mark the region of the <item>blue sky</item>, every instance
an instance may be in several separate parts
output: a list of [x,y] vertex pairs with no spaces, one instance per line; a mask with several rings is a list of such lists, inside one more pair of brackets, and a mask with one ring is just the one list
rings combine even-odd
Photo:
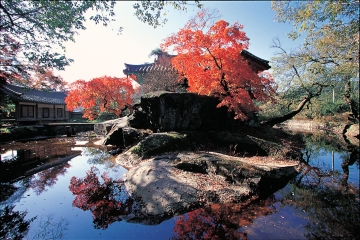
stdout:
[[[181,12],[168,8],[167,18],[168,22],[162,27],[154,28],[138,20],[134,15],[135,11],[132,6],[134,2],[126,1],[124,2],[118,1],[115,8],[116,20],[107,27],[100,25],[96,25],[92,22],[88,20],[85,25],[87,29],[79,32],[79,35],[75,36],[75,43],[71,42],[65,43],[67,57],[74,58],[74,62],[63,71],[55,72],[63,77],[65,81],[72,82],[79,79],[88,80],[105,75],[115,77],[123,77],[124,63],[135,64],[139,64],[147,62],[153,62],[153,58],[148,57],[149,53],[160,45],[163,39],[182,28],[191,17],[195,15],[199,8],[189,5],[187,12]],[[220,11],[221,18],[232,24],[236,21],[244,25],[244,30],[250,39],[250,44],[249,51],[254,54],[264,59],[269,60],[274,56],[276,49],[270,48],[273,38],[278,37],[286,49],[296,48],[301,42],[295,42],[287,38],[286,34],[293,29],[291,25],[287,23],[279,23],[274,20],[275,16],[275,12],[271,9],[271,1],[201,1],[205,8],[216,9]],[[120,26],[124,28],[123,33],[119,36],[116,31]]]

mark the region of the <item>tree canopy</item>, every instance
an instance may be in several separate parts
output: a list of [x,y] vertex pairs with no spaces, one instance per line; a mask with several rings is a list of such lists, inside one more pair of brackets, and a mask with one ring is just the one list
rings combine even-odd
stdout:
[[83,117],[92,120],[97,118],[100,113],[106,112],[113,113],[119,116],[123,110],[131,107],[132,101],[131,97],[135,91],[133,87],[131,78],[120,78],[104,76],[103,77],[95,78],[89,81],[78,80],[70,85],[70,90],[65,100],[68,109],[72,111],[77,108],[83,109]]
[[[47,68],[54,68],[59,70],[63,70],[65,66],[69,65],[73,60],[64,55],[64,51],[63,43],[67,41],[74,41],[74,37],[79,31],[85,29],[84,23],[86,19],[84,14],[90,10],[94,10],[94,14],[90,18],[93,22],[106,26],[115,19],[114,7],[117,1],[51,1],[43,0],[39,1],[31,0],[33,1],[12,0],[12,1],[0,1],[0,30],[1,34],[0,41],[0,74],[1,82],[8,82],[25,85],[31,81],[31,72],[42,72]],[[167,4],[178,10],[186,10],[186,5],[190,3],[184,1],[142,1],[134,4],[135,14],[140,20],[156,27],[167,21],[161,14]],[[201,7],[198,1],[195,1],[196,6]]]
[[279,40],[275,38],[274,47],[279,49],[278,55],[272,59],[272,66],[274,70],[274,75],[281,87],[281,92],[285,95],[288,93],[293,94],[295,88],[299,88],[297,99],[299,104],[294,111],[292,111],[288,117],[292,117],[303,108],[305,104],[309,104],[311,99],[320,95],[325,87],[335,87],[340,84],[345,87],[343,94],[345,101],[349,104],[351,112],[355,118],[359,119],[358,106],[353,95],[357,93],[351,91],[349,83],[359,81],[359,3],[353,0],[335,1],[329,1],[319,0],[317,1],[276,1],[272,2],[272,9],[276,11],[276,20],[282,22],[288,22],[293,24],[295,30],[288,34],[289,38],[294,39],[304,36],[304,43],[298,48],[290,51],[282,47]]
[[247,119],[250,112],[259,111],[254,101],[263,101],[270,100],[276,89],[273,79],[269,73],[255,71],[250,67],[248,62],[240,53],[248,48],[249,43],[249,39],[243,30],[243,26],[237,22],[231,25],[227,22],[223,20],[214,21],[216,12],[205,9],[198,13],[195,17],[188,21],[184,28],[166,38],[161,46],[163,50],[172,49],[178,54],[172,60],[172,64],[177,70],[187,78],[189,86],[188,91],[218,97],[221,102],[218,107],[224,106],[228,107],[229,111],[234,111],[236,118],[243,119]]
[[89,9],[93,9],[97,11],[96,15],[89,18],[106,26],[114,15],[113,9],[115,2],[89,1],[25,1],[16,0],[12,1],[1,1],[0,6],[1,22],[0,26],[1,38],[1,77],[9,82],[26,85],[31,79],[31,73],[44,71],[47,68],[55,68],[61,70],[73,60],[65,57],[63,53],[54,50],[55,45],[63,48],[63,43],[70,40],[74,42],[74,35],[81,29],[85,29],[84,24],[85,20],[84,13]]

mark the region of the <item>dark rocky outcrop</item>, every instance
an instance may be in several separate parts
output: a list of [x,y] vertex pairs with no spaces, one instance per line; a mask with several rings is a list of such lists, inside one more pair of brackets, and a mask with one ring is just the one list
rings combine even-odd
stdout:
[[[141,98],[141,103],[134,106],[134,111],[131,115],[117,119],[94,125],[94,131],[99,135],[106,136],[100,144],[107,145],[128,146],[154,132],[185,131],[212,131],[229,130],[239,125],[239,121],[234,120],[234,115],[227,111],[226,107],[217,108],[219,102],[216,98],[199,95],[192,93],[174,93],[161,91],[147,94]],[[146,131],[138,129],[147,129]]]
[[274,129],[243,127],[226,108],[217,108],[219,101],[215,98],[188,93],[154,92],[141,97],[141,103],[135,106],[132,115],[105,124],[96,128],[106,136],[101,143],[127,147],[116,158],[117,163],[128,169],[125,181],[125,185],[130,195],[136,202],[131,214],[121,217],[127,221],[140,222],[147,224],[156,224],[178,213],[186,212],[205,203],[237,203],[246,204],[260,197],[273,192],[282,187],[299,172],[299,153],[289,145],[283,144],[282,140],[286,137]]
[[128,121],[131,127],[137,128],[150,129],[155,132],[179,131],[192,130],[205,131],[230,129],[240,122],[236,121],[235,122],[233,113],[229,112],[226,107],[217,108],[219,102],[216,98],[190,93],[174,93],[160,91],[162,92],[153,92],[143,96],[140,104]]

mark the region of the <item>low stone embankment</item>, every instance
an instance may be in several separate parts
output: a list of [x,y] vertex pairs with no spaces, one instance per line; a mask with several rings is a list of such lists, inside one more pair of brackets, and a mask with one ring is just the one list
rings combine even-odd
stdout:
[[323,132],[331,133],[344,136],[352,145],[359,146],[359,124],[347,123],[316,122],[311,120],[298,120],[292,119],[294,120],[289,120],[275,126],[283,129],[298,132],[305,132],[312,133],[320,131],[325,131]]

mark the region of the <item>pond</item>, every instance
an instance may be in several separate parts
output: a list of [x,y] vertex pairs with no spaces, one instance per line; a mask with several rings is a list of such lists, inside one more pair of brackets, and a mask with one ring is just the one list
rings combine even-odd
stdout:
[[[143,223],[129,222],[125,220],[135,206],[126,192],[121,180],[128,171],[115,163],[114,157],[108,154],[109,148],[91,145],[91,139],[75,138],[58,138],[39,140],[35,142],[1,144],[2,177],[0,200],[0,239],[167,239],[330,239],[334,238],[355,239],[359,237],[358,229],[359,225],[359,148],[349,145],[338,139],[315,135],[304,135],[305,147],[302,151],[303,157],[304,171],[291,181],[282,189],[263,199],[259,200],[247,207],[240,208],[237,204],[213,204],[166,220]],[[15,167],[11,168],[8,162],[23,157],[31,160],[22,160],[19,164],[28,171],[17,172]],[[52,159],[43,165],[43,158]],[[66,159],[69,155],[72,160]]]

